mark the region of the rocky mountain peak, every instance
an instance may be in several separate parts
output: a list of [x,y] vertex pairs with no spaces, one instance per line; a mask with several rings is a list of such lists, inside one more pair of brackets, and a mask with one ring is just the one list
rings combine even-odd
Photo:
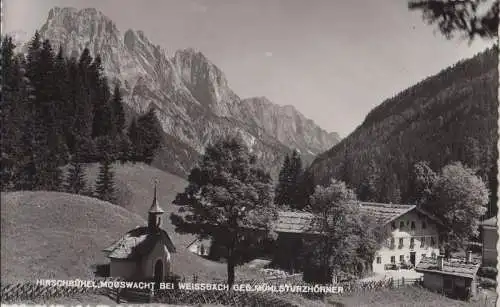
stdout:
[[193,165],[195,156],[203,151],[207,144],[225,135],[236,132],[240,134],[254,153],[274,172],[280,167],[284,153],[292,148],[296,148],[309,157],[332,146],[338,139],[332,137],[292,107],[282,107],[263,97],[242,100],[231,88],[222,70],[213,63],[199,50],[192,48],[180,49],[170,56],[159,46],[152,43],[143,31],[130,29],[121,34],[112,20],[95,9],[82,9],[54,7],[49,13],[47,20],[39,31],[42,38],[50,40],[54,47],[62,46],[68,55],[79,56],[84,48],[88,48],[92,56],[100,54],[104,70],[110,81],[117,78],[123,86],[125,102],[133,113],[142,113],[153,105],[165,135],[164,151],[160,155],[159,166],[179,174],[185,175]]
[[176,51],[172,60],[176,68],[180,75],[182,81],[191,92],[196,100],[209,109],[218,116],[225,117],[231,117],[234,113],[235,104],[239,103],[239,97],[230,89],[226,78],[223,72],[215,65],[200,51],[193,48],[188,48]]
[[72,7],[55,7],[50,10],[44,26],[41,30],[42,31],[55,27],[66,30],[67,34],[70,34],[75,31],[81,35],[88,35],[90,38],[102,35],[103,32],[107,32],[111,34],[119,32],[114,22],[109,18],[94,8],[87,8],[79,10]]

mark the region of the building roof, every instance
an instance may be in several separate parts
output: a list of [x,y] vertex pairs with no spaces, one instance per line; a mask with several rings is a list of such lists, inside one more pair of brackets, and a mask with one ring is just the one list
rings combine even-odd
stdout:
[[497,227],[497,217],[492,217],[492,218],[482,221],[481,224],[482,226],[493,227]]
[[423,273],[431,273],[448,275],[464,277],[469,278],[474,278],[478,270],[481,265],[481,263],[478,259],[474,259],[469,263],[466,262],[464,258],[460,259],[450,259],[448,260],[444,259],[443,270],[439,270],[437,260],[438,262],[438,258],[425,257],[416,265],[415,271]]
[[[388,204],[368,202],[359,202],[360,208],[360,212],[365,215],[370,216],[375,218],[379,224],[384,225],[391,222],[396,219],[409,212],[415,210],[420,214],[424,215],[438,224],[442,224],[439,219],[436,218],[431,214],[413,205],[392,204]],[[279,232],[294,233],[320,233],[319,228],[315,222],[315,216],[313,213],[305,212],[281,211],[278,214],[278,219],[275,226],[275,231]]]
[[360,210],[363,214],[374,217],[380,224],[386,224],[394,220],[408,212],[416,208],[417,207],[412,205],[390,204],[379,203],[367,202],[361,202]]
[[313,228],[315,215],[311,213],[305,212],[281,211],[278,214],[278,219],[275,225],[275,232],[298,233],[318,233]]
[[161,229],[159,232],[154,233],[147,227],[138,227],[126,233],[122,238],[103,250],[103,251],[108,253],[108,258],[128,260],[137,260],[150,253],[158,241],[162,241],[167,248],[169,252],[175,252],[176,250],[167,232]]
[[154,197],[153,202],[150,208],[149,213],[159,213],[161,214],[165,212],[159,205],[158,201],[157,192],[157,185],[158,181],[156,179],[154,187]]
[[201,244],[205,245],[206,246],[210,246],[212,242],[210,239],[203,239],[195,238],[186,248],[188,249],[194,245]]

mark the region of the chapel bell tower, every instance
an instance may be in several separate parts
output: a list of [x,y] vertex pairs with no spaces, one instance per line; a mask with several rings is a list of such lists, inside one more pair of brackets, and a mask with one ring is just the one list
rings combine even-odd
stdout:
[[159,206],[158,201],[157,192],[157,188],[158,180],[155,180],[154,191],[154,197],[153,202],[148,213],[148,227],[150,231],[154,232],[160,229],[161,228],[162,216],[164,212],[164,210]]

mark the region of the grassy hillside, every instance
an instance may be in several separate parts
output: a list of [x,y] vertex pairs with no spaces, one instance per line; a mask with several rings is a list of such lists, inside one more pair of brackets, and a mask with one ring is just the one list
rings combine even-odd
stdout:
[[[101,250],[120,238],[127,231],[137,226],[146,225],[147,212],[153,200],[154,179],[159,179],[159,203],[166,212],[163,227],[170,235],[177,249],[177,253],[173,255],[173,267],[174,271],[190,280],[194,274],[198,274],[199,280],[226,279],[226,264],[210,261],[190,253],[186,246],[196,238],[191,235],[180,235],[175,232],[169,218],[170,213],[178,209],[171,204],[178,192],[182,190],[187,183],[181,178],[143,164],[129,164],[123,165],[115,164],[114,169],[118,200],[117,205],[84,196],[53,192],[16,192],[2,193],[1,230],[2,245],[1,254],[2,282],[41,278],[90,278],[94,275],[92,265],[108,263]],[[253,278],[255,271],[245,266],[237,269],[237,278]],[[98,165],[90,165],[88,169],[88,181],[94,184],[98,171]]]
[[[152,203],[154,190],[154,181],[156,178],[159,182],[158,189],[159,205],[165,210],[165,218],[163,222],[163,227],[170,235],[177,249],[177,254],[174,255],[173,262],[174,271],[189,278],[196,274],[201,278],[209,280],[213,278],[226,279],[226,264],[210,261],[195,255],[187,250],[187,246],[197,237],[187,234],[182,235],[175,232],[174,227],[170,221],[170,214],[177,211],[178,207],[172,204],[173,201],[178,193],[184,190],[187,185],[187,181],[179,177],[145,164],[140,163],[134,164],[128,163],[123,165],[119,164],[115,164],[113,168],[115,175],[115,181],[117,192],[118,204],[128,210],[139,215],[147,220],[147,213]],[[98,171],[98,164],[89,165],[87,178],[89,182],[94,183],[97,177]],[[253,276],[253,271],[245,266],[239,269],[241,278],[248,278]]]
[[[409,180],[414,162],[429,161],[432,168],[437,171],[445,165],[453,161],[460,161],[479,170],[479,175],[489,184],[494,196],[496,192],[498,121],[498,49],[490,49],[472,58],[456,64],[385,101],[369,113],[362,124],[351,134],[330,150],[322,154],[313,162],[311,169],[315,176],[317,183],[324,183],[334,177],[345,181],[355,188],[374,183],[377,191],[376,201],[397,201],[400,195],[405,202],[412,194]],[[491,203],[496,203],[494,198]]]
[[92,265],[102,264],[107,262],[101,250],[128,230],[144,223],[142,218],[120,207],[92,198],[63,193],[51,192],[10,192],[1,194],[1,258],[2,282],[9,282],[40,278],[89,278],[93,276]]

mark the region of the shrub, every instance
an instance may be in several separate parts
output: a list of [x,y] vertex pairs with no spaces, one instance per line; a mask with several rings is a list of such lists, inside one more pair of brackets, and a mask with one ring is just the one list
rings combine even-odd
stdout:
[[496,288],[497,283],[496,280],[489,278],[483,277],[479,277],[479,285],[483,288]]
[[496,280],[497,275],[498,271],[497,268],[493,267],[481,267],[478,272],[478,276],[484,277]]

